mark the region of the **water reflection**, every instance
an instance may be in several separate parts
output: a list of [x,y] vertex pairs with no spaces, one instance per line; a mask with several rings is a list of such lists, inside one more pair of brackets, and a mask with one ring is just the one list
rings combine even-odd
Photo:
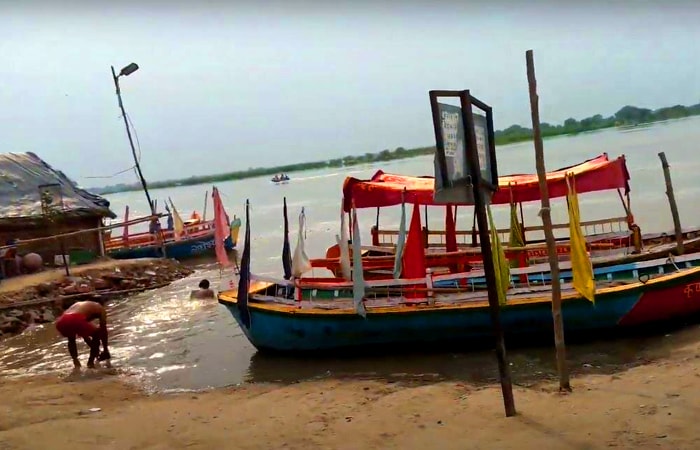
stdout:
[[[244,380],[253,382],[293,383],[304,380],[323,378],[379,379],[389,382],[431,382],[443,380],[462,381],[477,385],[498,382],[498,373],[495,355],[493,351],[461,352],[438,351],[420,352],[405,351],[401,353],[315,358],[303,358],[257,353],[252,356],[249,370]],[[612,340],[607,339],[593,342],[569,342],[567,346],[567,358],[572,374],[586,373],[603,374],[616,373],[647,362],[652,358],[665,356],[668,350],[664,346],[669,337],[667,331],[679,331],[678,324],[665,330]],[[527,385],[558,377],[552,344],[543,346],[509,347],[508,357],[514,384]]]

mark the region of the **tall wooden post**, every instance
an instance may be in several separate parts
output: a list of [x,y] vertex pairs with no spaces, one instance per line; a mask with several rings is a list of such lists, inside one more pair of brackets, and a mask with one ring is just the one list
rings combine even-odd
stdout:
[[571,391],[568,367],[566,360],[563,320],[561,310],[561,291],[558,260],[555,238],[553,232],[548,188],[546,178],[546,173],[538,107],[538,99],[535,75],[533,51],[529,49],[526,53],[527,74],[528,80],[534,143],[536,159],[536,167],[539,183],[541,199],[541,214],[547,246],[552,280],[552,312],[554,327],[554,336],[556,351],[557,366],[559,375],[559,390]]
[[666,188],[666,194],[668,197],[673,220],[677,245],[677,252],[679,256],[684,253],[683,234],[678,210],[675,197],[670,172],[670,167],[668,163],[664,152],[660,152],[658,155],[661,161],[663,170]]
[[[504,336],[500,320],[500,308],[496,283],[496,274],[490,242],[489,227],[483,189],[480,185],[481,174],[478,156],[475,151],[467,151],[467,157],[469,173],[473,181],[472,188],[476,220],[479,232],[479,237],[484,269],[488,290],[489,309],[496,342],[496,353],[506,416],[510,417],[516,414],[512,389],[512,383],[510,370],[506,354]],[[476,149],[476,143],[471,104],[466,104],[462,98],[462,104],[465,138],[471,143],[469,147]]]

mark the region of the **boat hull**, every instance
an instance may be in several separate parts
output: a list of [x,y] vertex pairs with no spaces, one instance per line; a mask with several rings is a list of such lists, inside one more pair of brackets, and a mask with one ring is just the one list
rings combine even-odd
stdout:
[[[258,303],[250,303],[248,309],[251,320],[250,329],[243,325],[236,299],[220,298],[220,302],[228,308],[252,344],[260,350],[270,350],[280,352],[320,352],[361,347],[369,348],[388,345],[403,346],[431,343],[456,342],[464,348],[493,337],[488,305],[483,302],[439,307],[423,306],[370,309],[365,318],[346,310],[342,311],[296,308],[277,308]],[[700,312],[700,268],[695,268],[647,281],[603,289],[596,295],[595,304],[574,295],[564,299],[562,306],[565,330],[572,333],[598,336],[599,332],[659,323],[688,316]],[[551,298],[545,295],[540,297],[517,300],[501,308],[501,321],[507,338],[552,336]]]
[[[213,233],[199,237],[167,242],[165,248],[167,257],[178,260],[183,260],[215,254],[215,238]],[[162,249],[156,245],[149,245],[140,247],[124,248],[109,252],[108,256],[114,259],[124,259],[157,258],[162,257]],[[230,236],[224,241],[224,245],[227,251],[233,250],[235,246]]]

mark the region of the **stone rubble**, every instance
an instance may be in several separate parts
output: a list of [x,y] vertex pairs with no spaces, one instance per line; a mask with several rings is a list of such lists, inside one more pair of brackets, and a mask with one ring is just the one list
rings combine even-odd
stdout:
[[189,275],[194,271],[173,260],[156,260],[123,265],[112,268],[104,268],[85,271],[78,276],[65,277],[61,280],[39,284],[24,290],[0,294],[0,340],[20,333],[33,324],[52,323],[73,301],[86,300],[99,296],[105,300],[163,286]]

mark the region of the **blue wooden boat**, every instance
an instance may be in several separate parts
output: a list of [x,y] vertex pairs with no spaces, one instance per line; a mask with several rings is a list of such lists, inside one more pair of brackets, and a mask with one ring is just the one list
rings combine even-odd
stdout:
[[[356,314],[351,296],[347,296],[344,287],[315,282],[296,284],[294,298],[284,295],[293,284],[258,279],[250,284],[247,303],[239,302],[237,292],[230,291],[219,294],[219,302],[228,308],[249,340],[257,349],[284,352],[313,352],[385,345],[403,346],[420,343],[461,342],[467,349],[470,341],[482,341],[493,336],[486,293],[482,291],[443,292],[438,288],[434,288],[432,297],[421,300],[389,291],[397,288],[397,279],[393,284],[369,283],[365,300],[366,318]],[[583,298],[568,285],[564,285],[562,291],[562,308],[566,332],[587,333],[594,335],[599,331],[653,324],[700,312],[700,266],[631,282],[599,282],[594,304]],[[533,286],[509,290],[507,304],[501,308],[501,321],[507,337],[546,335],[552,332],[551,299],[549,286]],[[407,285],[405,293],[415,292]]]
[[[213,255],[215,247],[215,240],[213,232],[212,233],[196,237],[182,239],[178,241],[173,240],[167,241],[165,245],[166,257],[179,260],[190,259],[207,255]],[[147,245],[124,248],[109,252],[108,256],[114,259],[158,258],[163,256],[161,246],[151,244]],[[223,243],[227,251],[231,251],[236,247],[230,235]]]

